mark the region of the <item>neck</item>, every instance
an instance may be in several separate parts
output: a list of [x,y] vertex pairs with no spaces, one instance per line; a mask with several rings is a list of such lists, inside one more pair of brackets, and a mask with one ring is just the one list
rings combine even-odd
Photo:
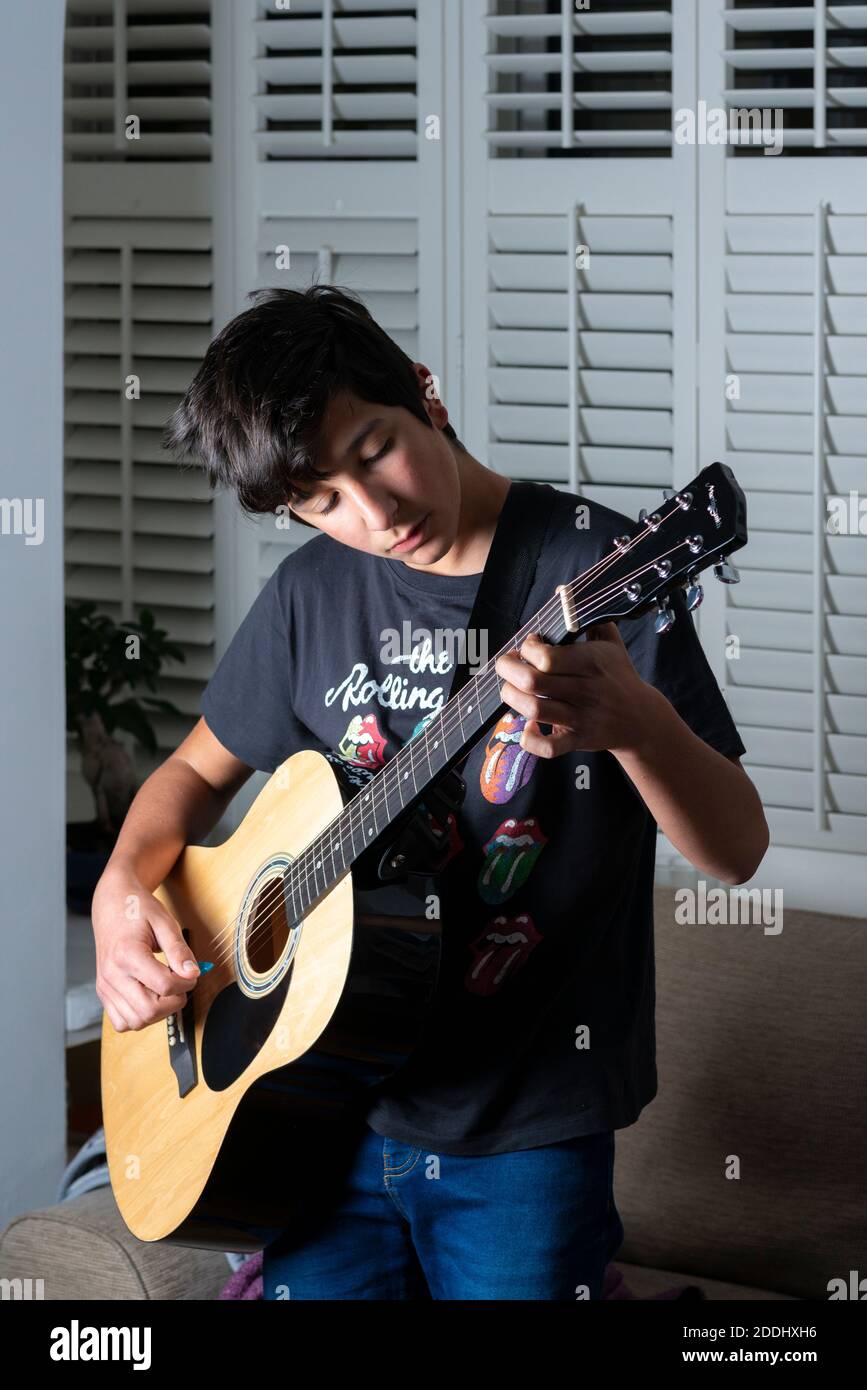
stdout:
[[504,502],[512,480],[494,472],[470,454],[456,451],[455,456],[460,503],[457,531],[454,541],[446,553],[431,564],[420,565],[405,561],[407,568],[454,577],[479,574],[483,571]]

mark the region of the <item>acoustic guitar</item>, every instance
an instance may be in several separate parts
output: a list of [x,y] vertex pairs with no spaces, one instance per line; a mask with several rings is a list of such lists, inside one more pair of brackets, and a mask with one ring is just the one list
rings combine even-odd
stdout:
[[[396,1073],[418,1045],[436,999],[441,940],[439,877],[465,788],[456,766],[505,713],[493,657],[363,786],[351,788],[322,753],[300,750],[274,772],[234,834],[219,848],[187,847],[155,895],[176,920],[203,970],[182,1011],[145,1029],[117,1032],[104,1014],[101,1045],[102,1105],[111,1185],[124,1221],[138,1239],[241,1252],[256,1251],[304,1214],[305,1162],[316,1164],[352,1131],[368,1088]],[[702,601],[698,574],[710,566],[724,583],[740,578],[727,557],[747,541],[745,498],[729,467],[715,462],[615,542],[611,551],[571,582],[562,585],[499,653],[517,649],[531,630],[555,645],[573,641],[594,624],[631,617],[656,607],[655,630],[663,634],[674,620],[669,595],[683,585],[688,609]]]

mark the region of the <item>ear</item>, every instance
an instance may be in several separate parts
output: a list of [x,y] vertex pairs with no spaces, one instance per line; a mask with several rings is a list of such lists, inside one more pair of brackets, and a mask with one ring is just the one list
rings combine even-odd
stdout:
[[432,423],[438,428],[442,429],[448,422],[448,412],[439,395],[439,381],[435,374],[424,364],[416,361],[413,366],[418,381],[422,399],[422,403]]
[[413,363],[413,369],[416,375],[421,390],[426,391],[428,382],[432,375],[426,365],[418,361]]

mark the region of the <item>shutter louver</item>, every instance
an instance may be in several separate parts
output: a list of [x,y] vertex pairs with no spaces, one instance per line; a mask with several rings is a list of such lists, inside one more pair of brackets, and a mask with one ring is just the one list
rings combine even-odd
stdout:
[[[115,0],[68,0],[65,45],[65,150],[68,161],[209,159],[210,155],[210,95],[211,73],[210,40],[210,0],[123,0],[120,27],[115,27]],[[140,120],[140,139],[127,139],[126,118],[135,115]]]
[[489,220],[490,465],[503,474],[570,486],[570,434],[569,247],[573,241],[591,248],[588,267],[577,272],[577,434],[578,482],[582,494],[630,515],[658,501],[660,488],[672,485],[672,226],[670,217],[583,215],[575,219],[576,235],[570,239],[564,216],[492,215]]
[[254,61],[258,78],[256,142],[261,159],[339,158],[415,159],[417,142],[416,59],[416,6],[406,0],[342,0],[339,5],[323,0],[293,0],[290,10],[274,10],[263,4],[255,28],[259,57]]
[[[605,156],[671,153],[671,125],[672,14],[670,0],[649,4],[636,0],[594,0],[589,8],[573,12],[570,5],[555,8],[538,0],[516,6],[508,0],[495,0],[488,25],[488,141],[494,156],[600,155]],[[564,54],[563,35],[567,24],[571,29],[571,54]]]
[[[783,110],[783,153],[860,154],[867,142],[867,4],[844,0],[840,3],[812,3],[808,0],[756,4],[729,0],[725,12],[730,44],[724,55],[730,73],[725,95],[729,108]],[[759,146],[735,142],[731,153],[763,155]]]
[[[808,843],[816,828],[816,785],[821,781],[828,829],[840,849],[862,849],[867,841],[867,553],[861,534],[826,534],[828,498],[863,491],[867,454],[867,250],[867,216],[828,215],[825,254],[821,455],[822,485],[817,498],[813,434],[815,275],[814,215],[730,215],[726,220],[726,370],[737,379],[739,395],[727,402],[727,459],[749,495],[750,543],[736,558],[746,583],[726,589],[728,633],[740,638],[740,657],[727,661],[728,703],[749,750],[749,770],[762,796],[774,840],[784,844]],[[818,581],[816,573],[815,527],[820,526]],[[814,620],[818,593],[822,621]]]

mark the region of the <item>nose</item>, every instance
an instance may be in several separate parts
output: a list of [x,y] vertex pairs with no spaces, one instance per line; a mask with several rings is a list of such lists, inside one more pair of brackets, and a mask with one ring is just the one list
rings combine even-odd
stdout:
[[351,488],[351,497],[369,530],[376,532],[392,529],[395,525],[396,503],[386,490],[375,485],[372,481],[366,482],[358,481]]

